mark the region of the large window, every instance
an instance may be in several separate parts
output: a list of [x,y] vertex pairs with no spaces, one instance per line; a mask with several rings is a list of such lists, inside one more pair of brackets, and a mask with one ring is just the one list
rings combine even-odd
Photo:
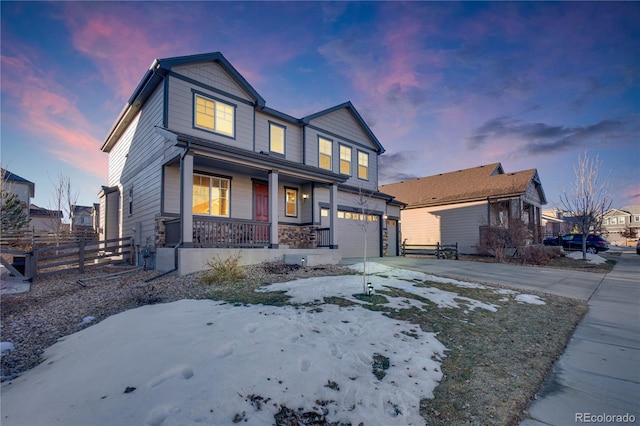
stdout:
[[205,175],[193,174],[193,214],[202,215],[229,217],[229,194],[230,182],[228,179]]
[[340,173],[342,174],[351,175],[351,156],[352,150],[349,146],[340,145]]
[[297,217],[297,210],[298,190],[293,188],[285,188],[285,215],[289,217]]
[[194,123],[196,127],[233,137],[234,135],[234,125],[235,107],[226,103],[199,95],[195,94],[194,98],[195,108],[195,118]]
[[276,153],[284,155],[285,153],[285,127],[278,125],[279,124],[269,123],[270,131],[269,135],[270,139],[270,151]]
[[367,153],[359,151],[358,154],[358,177],[359,179],[368,180],[369,157]]
[[332,165],[332,141],[321,137],[319,139],[319,167],[324,169],[331,170],[332,168],[331,163]]

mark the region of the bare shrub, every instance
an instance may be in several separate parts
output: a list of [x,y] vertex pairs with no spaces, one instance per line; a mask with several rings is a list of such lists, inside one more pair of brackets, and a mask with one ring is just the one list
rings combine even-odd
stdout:
[[243,270],[239,263],[241,256],[239,251],[226,258],[222,258],[216,254],[207,264],[209,268],[204,274],[201,281],[206,284],[214,284],[226,282],[234,282],[244,279],[245,275]]

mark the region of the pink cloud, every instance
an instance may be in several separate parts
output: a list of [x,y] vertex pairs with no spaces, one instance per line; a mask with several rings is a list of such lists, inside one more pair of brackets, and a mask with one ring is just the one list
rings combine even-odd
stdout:
[[28,133],[43,139],[43,148],[57,158],[101,178],[106,178],[106,156],[99,151],[100,141],[91,135],[95,132],[76,105],[76,98],[74,94],[69,94],[55,82],[55,74],[50,71],[45,74],[26,57],[20,54],[15,56],[2,55],[1,59],[3,67],[2,86],[3,95],[8,96],[15,100],[16,110],[11,112],[13,123],[22,128]]

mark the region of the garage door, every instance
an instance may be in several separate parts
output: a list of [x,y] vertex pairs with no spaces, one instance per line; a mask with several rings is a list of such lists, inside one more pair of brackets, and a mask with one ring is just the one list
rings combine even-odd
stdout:
[[365,216],[367,219],[367,226],[366,230],[367,234],[367,257],[380,257],[380,217],[375,215],[362,215],[357,213],[338,211],[338,243],[339,249],[343,258],[351,258],[353,257],[362,258],[364,254],[364,232],[363,228]]

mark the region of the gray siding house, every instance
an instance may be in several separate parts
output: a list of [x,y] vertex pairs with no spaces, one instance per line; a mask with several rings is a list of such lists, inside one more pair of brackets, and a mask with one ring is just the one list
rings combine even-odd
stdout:
[[288,259],[309,264],[338,262],[341,257],[363,257],[365,227],[368,256],[396,255],[399,212],[402,204],[378,190],[378,158],[385,150],[351,103],[347,102],[305,117],[297,118],[267,107],[265,101],[220,52],[155,60],[128,101],[105,140],[101,149],[109,155],[108,183],[100,192],[100,239],[131,237],[139,253],[153,253],[156,269],[164,271],[176,268],[183,274],[204,268],[213,255],[224,256],[241,249],[241,263]]
[[410,245],[458,244],[460,253],[467,254],[477,254],[479,245],[489,227],[507,227],[511,218],[520,218],[528,225],[531,242],[541,242],[541,206],[547,203],[537,171],[533,169],[507,174],[500,163],[487,165],[380,186],[381,190],[395,197],[406,204],[401,213],[402,229],[402,237]]

